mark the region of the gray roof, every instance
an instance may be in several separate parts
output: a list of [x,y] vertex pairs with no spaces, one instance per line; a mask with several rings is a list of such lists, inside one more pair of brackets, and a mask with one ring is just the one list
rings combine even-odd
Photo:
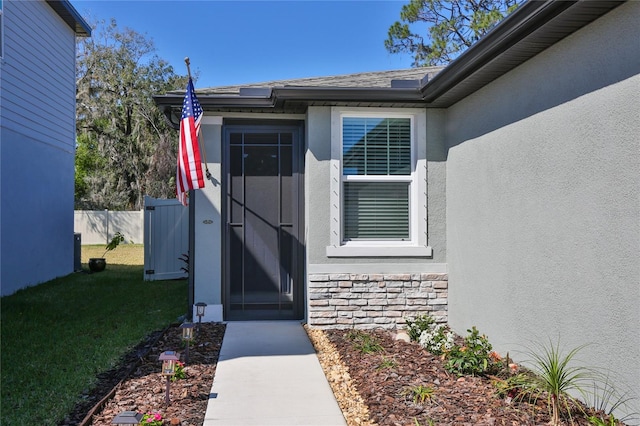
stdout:
[[[549,1],[527,1],[469,49],[442,70],[434,68],[416,68],[408,70],[388,71],[270,82],[247,85],[221,87],[199,90],[199,100],[204,109],[210,111],[275,112],[305,113],[307,106],[332,106],[336,105],[446,108],[474,92],[533,57],[575,31],[598,18],[624,2],[611,0]],[[154,96],[154,100],[174,126],[178,126],[184,92],[174,92],[167,94]]]
[[219,86],[208,88],[202,88],[196,89],[197,94],[204,94],[208,95],[217,94],[239,94],[241,89],[256,88],[301,87],[364,87],[390,88],[394,85],[401,85],[405,82],[418,88],[420,83],[425,82],[430,79],[445,67],[423,67],[418,68],[372,72],[364,72],[332,76],[315,77],[294,79],[280,80],[229,86]]

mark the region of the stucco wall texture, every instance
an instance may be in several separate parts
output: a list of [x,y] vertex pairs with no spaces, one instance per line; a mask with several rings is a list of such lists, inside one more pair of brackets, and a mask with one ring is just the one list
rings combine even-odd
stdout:
[[211,124],[205,121],[202,126],[209,171],[213,178],[206,183],[204,188],[194,192],[195,197],[192,201],[195,205],[193,221],[194,226],[193,247],[194,252],[200,255],[194,259],[194,303],[203,302],[208,304],[203,321],[223,321],[222,294],[222,251],[223,247],[222,236],[222,195],[220,182],[222,182],[222,145],[221,124]]
[[[640,3],[629,2],[545,51],[447,110],[447,234],[449,277],[449,322],[455,331],[462,334],[474,324],[489,337],[496,349],[523,361],[526,351],[537,343],[559,342],[566,349],[589,343],[578,358],[582,364],[613,372],[616,386],[629,388],[640,398],[640,172],[640,44],[636,27],[640,19]],[[640,400],[634,401],[633,410],[640,413]]]

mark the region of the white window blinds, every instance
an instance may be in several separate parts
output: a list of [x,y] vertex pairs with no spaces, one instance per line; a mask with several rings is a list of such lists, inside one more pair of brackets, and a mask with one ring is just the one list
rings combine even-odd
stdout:
[[[410,236],[410,192],[412,167],[411,162],[411,119],[405,118],[343,117],[342,125],[343,183],[343,237],[344,241],[355,240],[408,240]],[[400,176],[407,176],[406,180],[397,181]]]
[[411,120],[407,118],[380,118],[347,117],[343,118],[343,174],[348,175],[409,175],[411,171]]

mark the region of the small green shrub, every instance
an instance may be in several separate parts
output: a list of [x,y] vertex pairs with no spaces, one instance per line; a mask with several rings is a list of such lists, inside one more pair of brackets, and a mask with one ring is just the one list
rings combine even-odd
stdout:
[[379,370],[392,368],[396,368],[398,365],[397,361],[394,360],[389,358],[383,357],[378,367],[376,368]]
[[422,314],[424,315],[419,315],[414,318],[405,318],[407,329],[409,336],[412,341],[419,341],[420,336],[424,330],[428,330],[436,323],[434,318],[427,314]]
[[502,398],[509,398],[514,401],[533,400],[535,397],[535,388],[532,383],[533,379],[532,375],[529,373],[520,373],[510,376],[504,380],[495,380],[494,384],[496,388],[498,396]]
[[405,396],[410,396],[414,404],[422,404],[426,401],[432,401],[435,393],[434,389],[430,387],[422,385],[418,385],[405,389],[401,394]]
[[446,353],[452,349],[454,345],[454,340],[455,336],[453,332],[449,331],[443,324],[432,324],[429,329],[423,331],[420,335],[418,340],[421,346],[430,352],[435,355],[440,355]]
[[455,335],[443,324],[437,324],[434,318],[427,314],[423,314],[413,318],[404,318],[407,325],[407,331],[411,340],[419,343],[424,348],[433,354],[440,355],[448,351],[453,347]]
[[383,351],[383,348],[376,338],[370,334],[360,330],[352,330],[347,334],[347,338],[352,342],[354,349],[364,354],[368,354],[375,353]]
[[615,426],[618,424],[617,420],[613,414],[610,414],[607,421],[605,418],[597,416],[590,416],[588,417],[589,423],[595,426]]
[[455,345],[447,353],[447,361],[445,367],[448,371],[460,375],[469,375],[492,374],[499,370],[502,366],[501,362],[496,362],[490,355],[492,350],[492,346],[485,335],[481,335],[475,326],[468,330],[469,335],[464,340],[464,346]]
[[103,255],[102,256],[103,259],[106,254],[106,253],[115,249],[119,246],[119,244],[125,241],[125,238],[123,234],[117,231],[109,243],[105,246],[105,250]]
[[[433,419],[427,418],[427,426],[435,426],[435,423]],[[421,426],[421,425],[417,418],[414,417],[414,426]]]
[[178,361],[177,360],[176,365],[175,374],[171,377],[171,381],[176,381],[182,379],[186,379],[187,377],[184,367],[185,367],[185,363]]

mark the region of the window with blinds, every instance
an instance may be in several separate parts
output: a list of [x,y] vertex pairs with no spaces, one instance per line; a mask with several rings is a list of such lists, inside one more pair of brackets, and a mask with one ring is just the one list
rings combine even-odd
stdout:
[[409,182],[344,182],[344,235],[346,240],[368,239],[383,240],[404,240],[409,239]]
[[350,117],[342,117],[342,152],[343,240],[348,241],[358,240],[405,241],[410,239],[410,199],[412,175],[411,130],[411,118]]
[[412,121],[408,118],[378,118],[344,117],[343,122],[343,174],[348,175],[411,175],[411,141],[410,134]]

